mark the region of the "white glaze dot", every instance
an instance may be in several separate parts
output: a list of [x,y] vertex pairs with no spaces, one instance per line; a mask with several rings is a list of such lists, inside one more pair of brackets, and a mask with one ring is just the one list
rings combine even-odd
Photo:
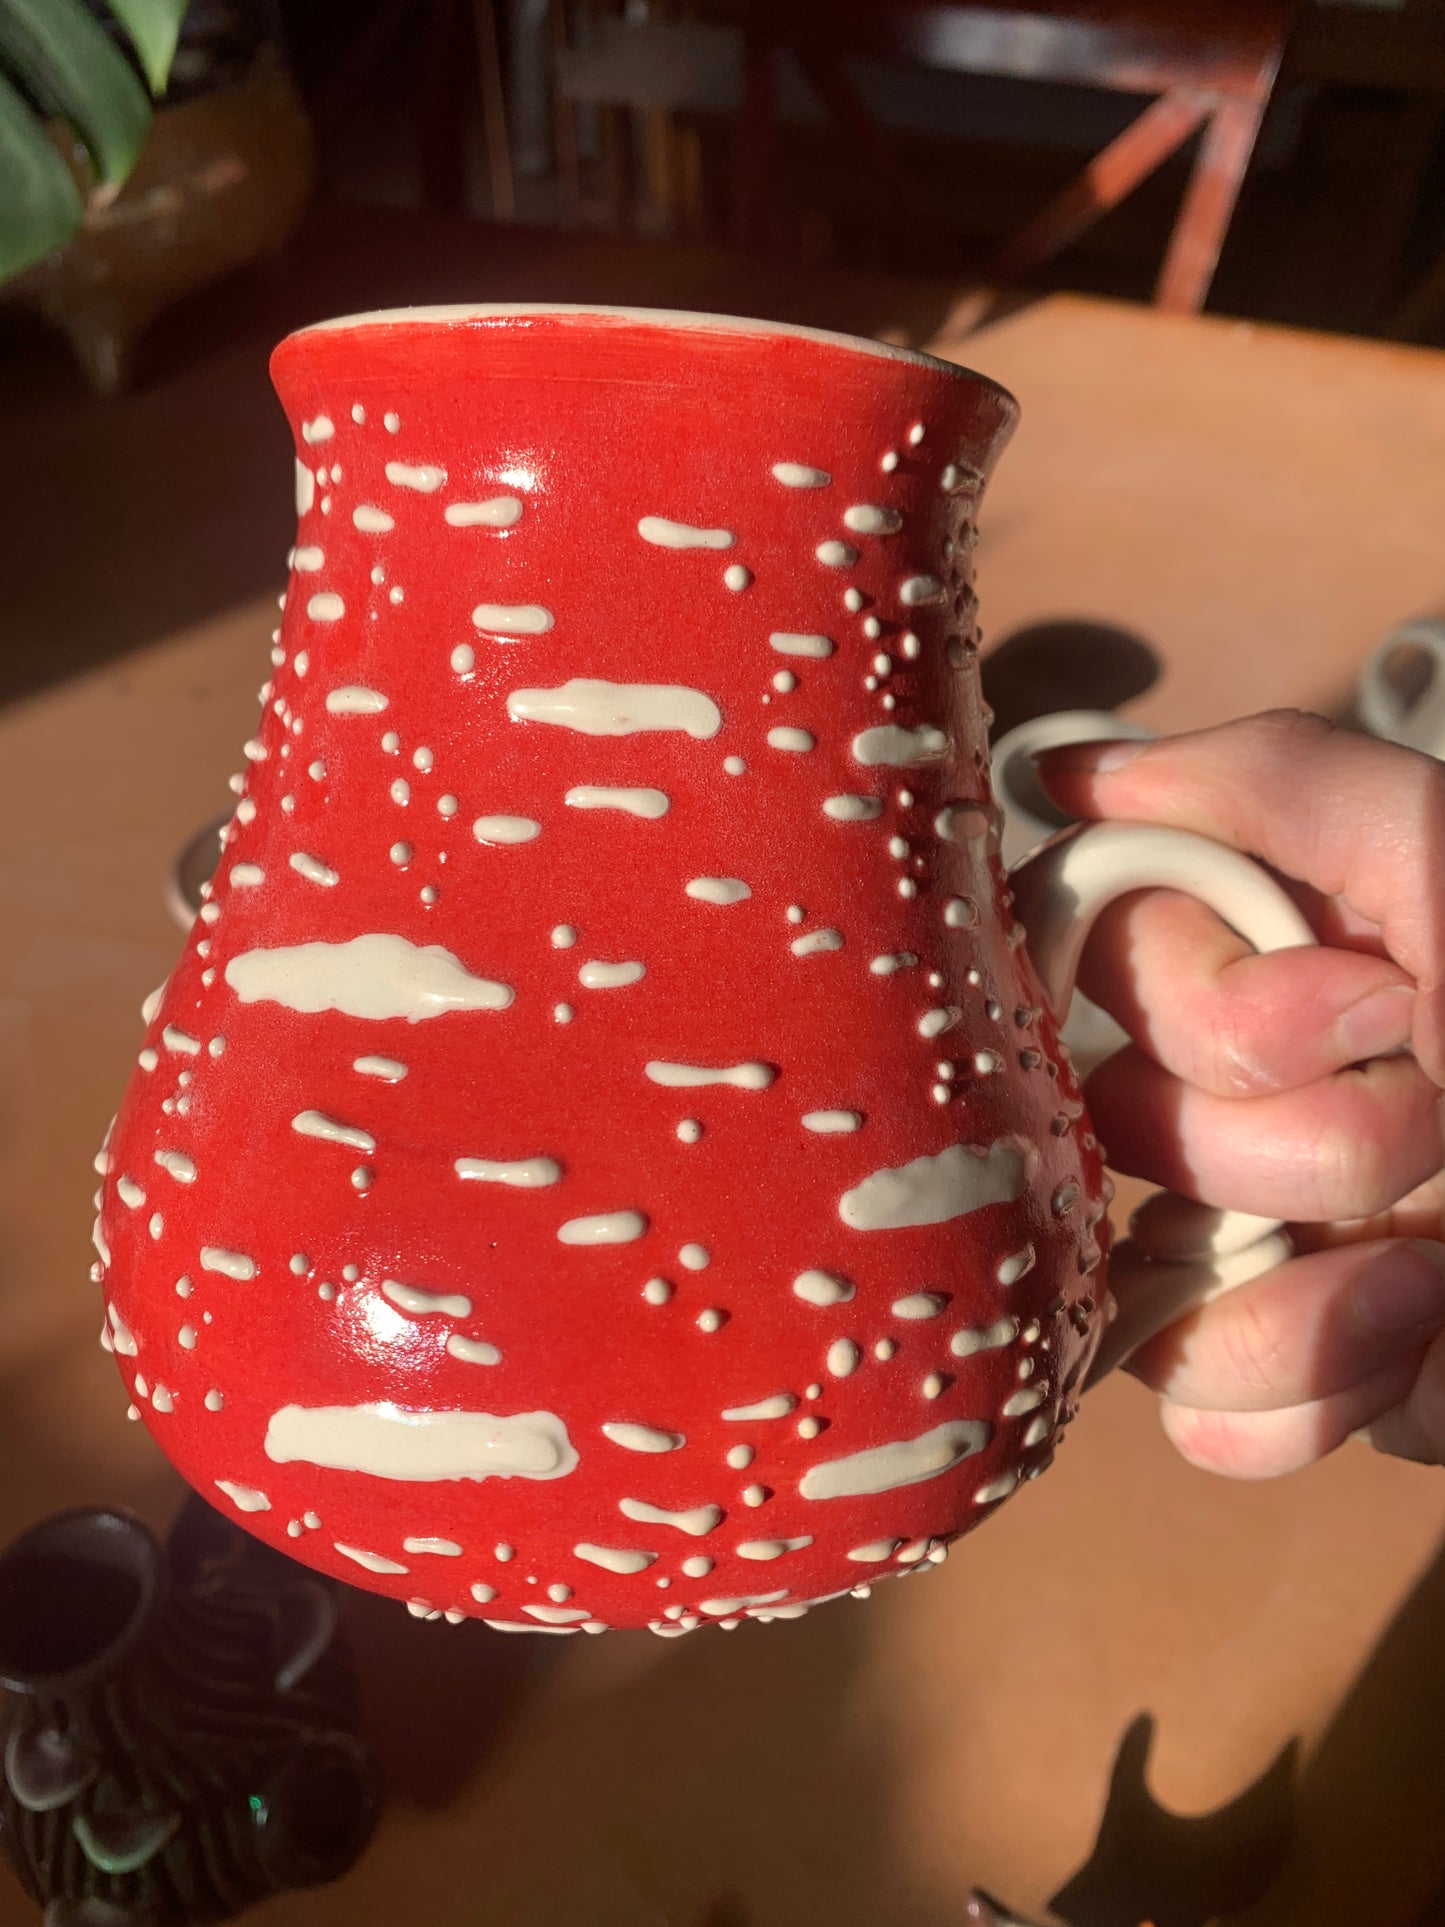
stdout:
[[668,1280],[658,1277],[647,1280],[642,1290],[642,1295],[647,1302],[655,1306],[666,1304],[673,1297],[674,1288]]
[[464,674],[472,670],[475,664],[475,651],[469,643],[464,642],[455,646],[451,652],[450,663],[453,670],[459,674]]
[[732,1446],[726,1454],[726,1462],[733,1470],[746,1470],[753,1462],[755,1455],[755,1447],[746,1443]]
[[895,1356],[897,1349],[896,1341],[886,1337],[877,1341],[874,1347],[874,1356],[882,1362],[887,1362]]
[[699,1243],[691,1242],[683,1245],[678,1254],[680,1263],[689,1270],[699,1271],[707,1268],[711,1261],[710,1251]]
[[720,1330],[725,1320],[725,1315],[720,1308],[710,1307],[701,1312],[695,1322],[704,1333],[712,1334]]
[[723,580],[727,588],[734,592],[741,592],[749,587],[753,579],[751,572],[743,565],[735,563],[731,565],[724,571]]
[[736,754],[725,757],[723,766],[726,773],[733,777],[745,773],[747,765],[744,759]]
[[778,693],[787,694],[796,689],[798,679],[793,672],[786,670],[780,670],[773,675],[772,686]]
[[413,854],[412,846],[404,841],[398,841],[392,845],[389,852],[391,861],[395,864],[403,867],[409,863]]
[[676,1127],[676,1137],[685,1144],[695,1144],[700,1140],[703,1134],[703,1126],[699,1120],[688,1118],[679,1121]]
[[573,1008],[569,1003],[559,1002],[554,1007],[554,1020],[561,1025],[572,1021],[574,1013]]

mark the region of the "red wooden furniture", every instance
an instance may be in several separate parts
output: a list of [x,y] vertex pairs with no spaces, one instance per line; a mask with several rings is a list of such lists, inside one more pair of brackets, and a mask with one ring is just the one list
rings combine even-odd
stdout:
[[741,248],[760,247],[776,185],[776,55],[789,49],[848,147],[904,202],[919,198],[887,130],[874,118],[847,70],[849,54],[899,60],[951,71],[1074,84],[1151,97],[1139,116],[1091,161],[1085,171],[982,265],[982,279],[1007,286],[1055,256],[1202,130],[1198,154],[1156,285],[1156,305],[1173,311],[1198,312],[1205,300],[1296,9],[1295,0],[1194,0],[1186,10],[1168,0],[1073,0],[1066,12],[1023,0],[997,0],[990,6],[933,5],[917,0],[832,0],[824,15],[812,0],[747,0],[743,85],[734,149],[730,239]]

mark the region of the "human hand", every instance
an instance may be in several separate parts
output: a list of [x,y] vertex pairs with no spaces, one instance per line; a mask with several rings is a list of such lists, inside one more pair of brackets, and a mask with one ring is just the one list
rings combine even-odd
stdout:
[[1086,949],[1079,987],[1120,1021],[1134,1041],[1089,1076],[1087,1101],[1112,1165],[1199,1201],[1287,1220],[1299,1255],[1179,1320],[1135,1350],[1125,1367],[1161,1395],[1164,1429],[1190,1462],[1238,1477],[1270,1477],[1305,1465],[1365,1428],[1381,1450],[1445,1463],[1445,768],[1431,758],[1338,730],[1316,715],[1274,712],[1156,742],[1068,745],[1039,756],[1043,786],[1070,814],[1187,828],[1257,856],[1276,871],[1317,932],[1321,947],[1258,955],[1198,901],[1170,891],[1137,892],[1104,912]]

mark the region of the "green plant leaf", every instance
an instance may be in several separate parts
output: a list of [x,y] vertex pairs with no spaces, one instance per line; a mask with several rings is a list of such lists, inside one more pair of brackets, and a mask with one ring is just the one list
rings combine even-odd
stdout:
[[182,20],[190,0],[108,0],[109,10],[119,22],[130,40],[140,61],[153,95],[158,97],[164,92]]
[[0,63],[72,127],[89,152],[100,182],[113,186],[125,181],[149,131],[150,113],[145,91],[121,52],[77,0],[0,0]]
[[81,222],[83,210],[77,186],[59,151],[26,102],[0,72],[0,283],[9,278],[69,239]]

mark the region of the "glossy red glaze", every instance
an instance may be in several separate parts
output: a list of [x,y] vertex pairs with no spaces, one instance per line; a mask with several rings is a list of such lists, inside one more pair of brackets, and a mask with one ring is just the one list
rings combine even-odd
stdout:
[[[280,1549],[356,1584],[507,1623],[682,1627],[751,1610],[784,1613],[910,1565],[990,1513],[994,1499],[1041,1466],[1097,1335],[1104,1178],[1077,1089],[1009,911],[988,790],[969,568],[978,492],[1016,413],[1007,394],[961,369],[823,336],[666,316],[504,312],[316,329],[283,342],[272,365],[304,472],[298,548],[262,724],[210,901],[161,997],[110,1141],[99,1236],[120,1366],[148,1426],[186,1477]],[[383,1016],[291,1008],[258,952],[386,936],[389,967],[439,945],[469,974],[510,989],[508,1007]],[[584,679],[696,691],[657,699],[684,726],[597,735],[509,711],[509,697]],[[392,1442],[439,1435],[406,1419],[446,1411],[517,1420],[501,1447],[447,1433],[426,1479],[399,1475]],[[884,726],[945,729],[948,747],[906,768],[859,762],[857,738]],[[357,1455],[322,1419],[274,1416],[287,1407],[380,1407],[361,1422],[388,1475],[314,1462]],[[644,1067],[767,1065],[767,1087],[659,1085]],[[459,1177],[456,1160],[555,1161],[555,1182],[510,1183]],[[663,791],[665,815],[567,803],[580,784]],[[921,1165],[960,1144],[991,1153],[1007,1199],[962,1209],[983,1161]],[[563,1242],[564,1223],[628,1211],[646,1222],[628,1242]],[[638,532],[649,516],[711,532],[712,546],[667,546]],[[846,1280],[852,1297],[820,1306],[791,1289],[811,1269]],[[544,610],[521,635],[473,622],[480,604]],[[528,841],[481,842],[472,824],[498,814],[540,826]],[[357,952],[308,951],[325,1003]],[[578,1557],[577,1545],[656,1555],[631,1574]],[[687,893],[694,878],[741,879],[750,894],[726,905]],[[642,964],[635,982],[586,988],[588,962]],[[603,1428],[647,1426],[686,1443],[644,1452]],[[837,821],[823,805],[837,795],[877,800],[876,818]],[[772,634],[827,636],[827,656],[780,653]],[[310,1112],[362,1134],[349,1143],[295,1127]],[[729,1421],[723,1412],[773,1398],[786,1415]],[[806,1128],[818,1111],[859,1113],[856,1130]],[[396,1082],[352,1067],[366,1055],[406,1065]],[[496,1348],[495,1364],[452,1355],[453,1337]],[[893,1445],[851,1478],[822,1467]],[[813,487],[777,479],[776,463],[823,471]],[[939,1220],[867,1229],[866,1220],[935,1210]],[[973,928],[944,921],[950,899],[979,907]],[[638,1516],[635,1503],[685,1515],[694,1530]],[[598,716],[636,714],[637,696],[606,700]],[[1032,1247],[1036,1262],[1012,1283],[1006,1260]],[[794,948],[825,929],[842,947]]]

